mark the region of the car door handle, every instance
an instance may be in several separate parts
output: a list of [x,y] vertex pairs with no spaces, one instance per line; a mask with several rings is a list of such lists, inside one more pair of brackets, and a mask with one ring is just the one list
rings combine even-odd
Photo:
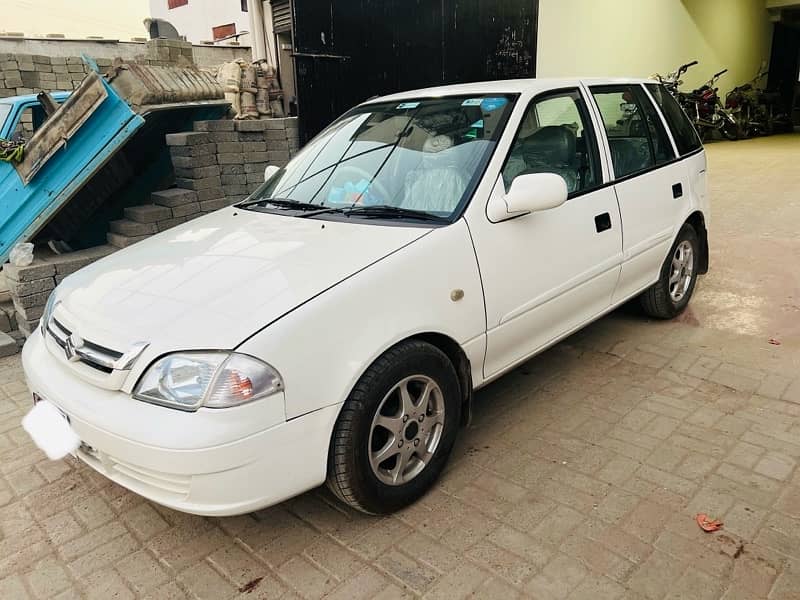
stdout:
[[683,194],[682,185],[681,183],[677,183],[672,186],[673,199],[681,198]]
[[612,226],[611,221],[610,214],[606,212],[599,215],[595,216],[594,220],[595,220],[596,229],[598,233],[611,229]]

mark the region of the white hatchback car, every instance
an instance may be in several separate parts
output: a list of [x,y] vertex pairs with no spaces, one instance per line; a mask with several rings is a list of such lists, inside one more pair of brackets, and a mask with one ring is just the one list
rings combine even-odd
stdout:
[[325,482],[342,501],[368,513],[390,513],[422,496],[442,471],[461,425],[467,422],[473,391],[637,295],[648,315],[670,319],[684,309],[708,263],[706,161],[701,143],[682,110],[660,85],[648,80],[516,80],[442,87],[374,99],[351,110],[307,145],[284,169],[276,170],[250,199],[170,230],[106,258],[68,277],[53,293],[38,330],[26,343],[22,361],[32,393],[60,420],[58,427],[30,426],[34,440],[60,435],[76,440],[73,452],[100,473],[153,501],[183,511],[207,515],[237,515],[279,502]]

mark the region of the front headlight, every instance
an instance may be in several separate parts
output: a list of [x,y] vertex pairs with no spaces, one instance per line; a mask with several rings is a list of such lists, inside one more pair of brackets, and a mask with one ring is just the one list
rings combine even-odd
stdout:
[[279,374],[269,365],[248,355],[224,352],[186,352],[167,355],[154,362],[141,378],[133,393],[136,399],[184,410],[196,410],[201,407],[224,408],[242,404],[277,393],[283,389],[283,382]]

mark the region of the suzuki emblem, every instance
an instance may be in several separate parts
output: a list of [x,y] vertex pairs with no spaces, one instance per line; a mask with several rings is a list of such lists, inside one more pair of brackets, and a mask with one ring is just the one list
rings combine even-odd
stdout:
[[76,362],[82,359],[78,354],[77,351],[83,348],[85,342],[81,337],[76,334],[71,334],[67,339],[65,345],[65,351],[66,357],[69,362]]

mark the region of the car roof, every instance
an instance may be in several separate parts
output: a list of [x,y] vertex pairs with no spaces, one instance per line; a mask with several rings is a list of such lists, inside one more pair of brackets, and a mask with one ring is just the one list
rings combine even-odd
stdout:
[[[33,101],[37,101],[37,94],[29,94],[27,95],[15,96],[4,98],[0,98],[0,103],[7,104],[21,104]],[[71,94],[71,92],[65,91],[54,91],[48,93],[58,102],[64,102]]]
[[655,83],[653,79],[637,78],[535,78],[489,81],[431,87],[401,92],[379,97],[372,98],[365,103],[402,100],[425,97],[478,94],[517,94],[543,91],[577,86],[581,83],[589,85],[612,84],[628,84]]

